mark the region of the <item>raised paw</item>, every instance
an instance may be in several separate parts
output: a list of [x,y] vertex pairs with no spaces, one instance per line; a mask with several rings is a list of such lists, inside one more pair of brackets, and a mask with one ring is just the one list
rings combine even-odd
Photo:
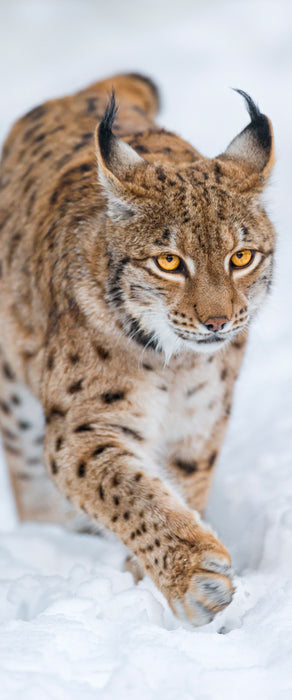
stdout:
[[232,600],[234,589],[232,580],[233,572],[231,568],[231,560],[228,552],[214,534],[199,527],[194,534],[194,541],[181,540],[181,545],[172,550],[172,572],[171,577],[168,581],[168,589],[165,593],[170,605],[175,613],[180,619],[187,620],[196,626],[204,625],[210,622],[218,612],[222,611]]
[[231,602],[234,591],[232,580],[232,570],[230,566],[230,560],[229,556],[217,558],[209,555],[202,562],[203,568],[198,568],[190,579],[188,587],[184,595],[171,601],[171,605],[179,618],[187,620],[196,626],[207,624],[213,619],[215,615],[226,607]]

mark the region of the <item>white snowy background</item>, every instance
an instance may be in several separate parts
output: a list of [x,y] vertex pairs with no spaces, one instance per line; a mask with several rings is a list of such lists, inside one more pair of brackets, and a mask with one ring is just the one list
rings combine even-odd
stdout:
[[255,322],[237,389],[231,421],[212,490],[207,517],[231,552],[236,573],[236,593],[232,604],[208,626],[196,630],[177,621],[149,578],[134,586],[131,575],[122,571],[124,549],[119,543],[83,535],[74,535],[52,526],[17,523],[2,455],[0,462],[0,700],[155,700],[254,700],[287,700],[292,698],[292,473],[292,234],[291,230],[292,113],[292,3],[288,0],[177,0],[22,0],[0,0],[1,141],[15,118],[47,98],[73,91],[96,79],[121,70],[143,71],[156,79],[163,92],[163,108],[158,121],[181,134],[209,157],[218,154],[248,121],[241,98],[228,88],[237,87],[247,90],[274,122],[277,163],[267,194],[268,208],[279,233],[274,290],[267,306]]

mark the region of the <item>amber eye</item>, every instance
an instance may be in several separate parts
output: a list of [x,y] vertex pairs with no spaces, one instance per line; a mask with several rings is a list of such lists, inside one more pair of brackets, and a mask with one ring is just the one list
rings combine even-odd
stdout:
[[233,268],[240,268],[247,267],[253,259],[255,252],[249,249],[245,249],[245,250],[238,251],[232,255],[231,260],[231,264]]
[[176,270],[180,267],[181,263],[181,259],[177,255],[169,254],[164,254],[157,256],[156,261],[158,265],[162,270],[171,272]]

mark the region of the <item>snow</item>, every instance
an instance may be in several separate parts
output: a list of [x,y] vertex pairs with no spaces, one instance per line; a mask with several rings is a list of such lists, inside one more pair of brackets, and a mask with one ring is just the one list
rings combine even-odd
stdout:
[[148,577],[135,588],[131,575],[122,571],[125,550],[118,541],[68,533],[55,526],[17,523],[2,456],[0,475],[0,700],[93,700],[152,700],[261,699],[286,700],[292,697],[291,653],[292,649],[292,487],[291,467],[292,455],[292,336],[291,309],[292,295],[290,214],[291,202],[291,112],[292,6],[289,0],[218,1],[158,0],[99,3],[83,0],[12,0],[0,5],[0,45],[2,74],[1,139],[16,117],[45,98],[73,90],[97,78],[122,70],[144,71],[157,79],[164,93],[160,123],[179,132],[207,155],[218,154],[248,121],[241,99],[227,88],[234,86],[248,91],[273,121],[276,137],[277,166],[266,198],[279,235],[275,285],[269,302],[254,323],[242,373],[238,381],[232,417],[209,502],[207,517],[231,552],[236,573],[236,593],[232,604],[210,624],[197,630],[178,622]]

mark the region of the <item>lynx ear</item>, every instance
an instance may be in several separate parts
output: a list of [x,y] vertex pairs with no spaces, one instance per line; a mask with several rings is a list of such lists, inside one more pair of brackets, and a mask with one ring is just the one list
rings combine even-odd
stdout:
[[119,221],[134,215],[136,211],[132,201],[130,188],[131,174],[131,170],[133,170],[133,175],[136,167],[146,162],[137,154],[133,148],[113,134],[112,129],[118,110],[115,100],[115,95],[113,91],[102,120],[99,125],[97,132],[97,140],[98,174],[100,183],[108,200],[108,211],[112,218]]
[[243,161],[250,165],[254,171],[267,177],[274,163],[274,154],[273,131],[270,120],[263,114],[262,114],[249,95],[240,89],[236,90],[245,100],[251,120],[250,124],[238,135],[233,139],[226,150],[224,155],[230,156],[235,159]]

